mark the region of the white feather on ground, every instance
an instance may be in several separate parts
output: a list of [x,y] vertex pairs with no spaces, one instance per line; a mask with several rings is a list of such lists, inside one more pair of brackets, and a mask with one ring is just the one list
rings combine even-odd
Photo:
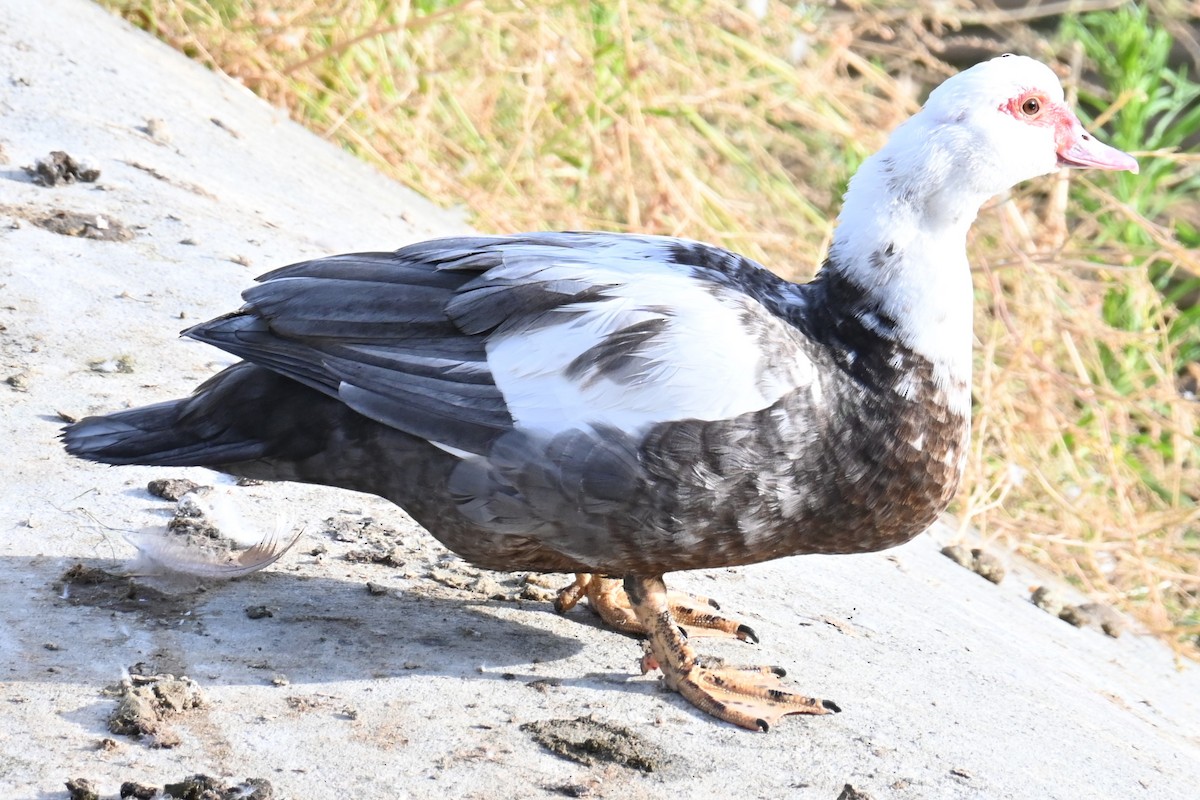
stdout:
[[180,577],[227,580],[248,575],[263,569],[276,561],[295,545],[303,531],[299,530],[289,539],[284,538],[290,525],[280,519],[274,529],[252,546],[231,558],[231,554],[222,555],[189,545],[178,539],[145,530],[138,533],[125,533],[125,539],[136,548],[137,554],[125,568],[129,576],[165,578]]

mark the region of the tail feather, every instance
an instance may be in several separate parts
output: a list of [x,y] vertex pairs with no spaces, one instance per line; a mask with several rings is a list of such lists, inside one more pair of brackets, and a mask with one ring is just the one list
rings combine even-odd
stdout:
[[[65,428],[62,437],[67,452],[81,458],[113,465],[197,466],[218,467],[268,457],[287,447],[277,418],[279,389],[299,390],[302,394],[313,391],[252,364],[242,363],[228,369],[203,384],[193,396],[102,416],[87,417]],[[291,437],[291,444],[296,445],[302,437]]]
[[67,452],[78,457],[112,465],[211,466],[263,457],[266,443],[246,440],[236,435],[223,440],[198,438],[195,432],[178,426],[181,408],[188,400],[176,400],[104,416],[87,417],[65,428],[62,437]]

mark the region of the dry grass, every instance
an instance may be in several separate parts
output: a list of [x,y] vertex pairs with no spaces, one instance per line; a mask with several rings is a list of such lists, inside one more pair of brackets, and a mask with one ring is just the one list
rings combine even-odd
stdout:
[[[962,2],[897,11],[864,5],[851,12],[813,11],[805,17],[782,3],[503,1],[281,0],[103,0],[106,4],[203,62],[232,75],[321,134],[342,144],[437,202],[466,204],[478,228],[494,231],[597,228],[685,235],[741,250],[793,278],[811,275],[830,236],[832,211],[851,171],[917,103],[924,89],[955,71],[943,58],[954,48],[1020,50],[1049,61],[1076,63],[1063,74],[1079,75],[1078,53],[1062,52],[1027,26],[1042,12],[1021,9],[1022,18]],[[985,209],[971,243],[979,299],[974,456],[956,510],[989,537],[1003,539],[1095,594],[1130,609],[1184,652],[1195,652],[1200,626],[1200,410],[1179,389],[1189,369],[1176,342],[1164,333],[1180,311],[1164,303],[1146,275],[1151,263],[1200,272],[1197,255],[1177,242],[1169,218],[1146,220],[1110,194],[1113,185],[1076,177],[1049,178]],[[1103,303],[1118,283],[1139,319],[1119,330],[1104,322]],[[1115,220],[1143,228],[1148,246],[1117,246],[1109,235]],[[1161,152],[1194,173],[1195,157]],[[1125,359],[1119,375],[1112,372],[1112,352]],[[998,30],[1003,46],[990,45],[987,35]],[[963,21],[982,26],[961,33]]]

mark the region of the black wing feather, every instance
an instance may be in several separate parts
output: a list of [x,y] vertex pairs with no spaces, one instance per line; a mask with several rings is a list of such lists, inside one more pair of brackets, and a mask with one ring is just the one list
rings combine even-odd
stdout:
[[[512,427],[512,419],[488,368],[484,337],[467,335],[450,319],[445,309],[460,288],[475,276],[465,261],[485,270],[499,262],[497,252],[475,253],[473,248],[489,243],[495,248],[496,239],[450,239],[442,247],[426,242],[391,253],[360,253],[305,262],[270,272],[242,295],[247,304],[238,312],[189,329],[185,334],[223,349],[334,397],[376,421],[433,441],[472,452],[481,452],[494,438]],[[454,270],[438,269],[450,263]]]
[[[486,345],[490,336],[569,322],[584,306],[605,301],[612,286],[589,278],[587,266],[610,257],[625,261],[646,259],[693,269],[696,265],[672,259],[677,240],[602,234],[561,233],[500,237],[461,237],[421,242],[390,253],[364,252],[302,262],[269,272],[243,294],[246,305],[238,312],[192,328],[184,334],[216,346],[337,399],[374,420],[449,447],[485,455],[497,438],[513,428],[513,419],[489,369]],[[580,357],[635,374],[642,363],[622,355],[656,332],[650,328],[619,332],[600,349]],[[562,270],[570,264],[579,265],[578,278]]]
[[[240,311],[184,331],[185,335],[214,345],[338,399],[372,419],[426,439],[471,452],[484,453],[495,439],[513,426],[512,417],[487,365],[486,336],[509,325],[536,326],[571,318],[565,304],[602,300],[604,288],[586,279],[537,281],[540,264],[553,264],[564,256],[585,263],[582,238],[566,234],[517,237],[462,237],[421,242],[391,253],[367,252],[316,259],[271,271],[242,294],[246,304]],[[520,281],[488,277],[488,271],[515,259],[527,260],[532,274]]]

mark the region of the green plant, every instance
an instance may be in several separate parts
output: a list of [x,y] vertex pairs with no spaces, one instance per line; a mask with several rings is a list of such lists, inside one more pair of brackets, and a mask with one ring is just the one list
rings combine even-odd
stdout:
[[[1080,113],[1091,123],[1099,113],[1107,116],[1106,132],[1114,147],[1146,153],[1140,160],[1141,173],[1115,176],[1112,194],[1145,218],[1160,219],[1200,192],[1200,173],[1194,160],[1179,159],[1184,144],[1200,134],[1200,85],[1189,79],[1186,67],[1171,68],[1170,59],[1173,42],[1166,30],[1151,17],[1147,7],[1129,4],[1116,10],[1064,18],[1061,35],[1064,40],[1080,42],[1088,63],[1096,68],[1097,84],[1105,88],[1102,94],[1089,89],[1086,83],[1080,90]],[[1129,244],[1151,244],[1149,235],[1134,219],[1125,219],[1120,228],[1121,240]]]
[[[1081,89],[1081,113],[1101,114],[1110,106],[1118,109],[1107,126],[1112,143],[1123,149],[1143,151],[1140,175],[1124,174],[1111,180],[1111,194],[1132,213],[1109,216],[1101,237],[1143,251],[1156,245],[1154,234],[1142,220],[1161,222],[1185,249],[1200,244],[1196,228],[1187,218],[1196,212],[1195,199],[1200,193],[1200,164],[1181,150],[1200,135],[1200,85],[1189,78],[1186,68],[1169,66],[1173,42],[1166,30],[1151,17],[1148,7],[1128,4],[1115,11],[1065,18],[1062,31],[1064,39],[1079,42],[1107,92],[1106,97]],[[1200,291],[1200,277],[1177,260],[1154,254],[1145,263],[1151,280],[1163,295],[1165,303],[1179,306],[1179,313],[1169,321],[1171,340],[1179,345],[1183,363],[1200,360],[1200,316],[1194,298]],[[1154,310],[1137,306],[1129,292],[1114,286],[1105,304],[1107,322],[1124,330],[1139,330],[1155,322]],[[1104,199],[1084,190],[1079,200],[1094,208]],[[1121,360],[1112,355],[1114,369]]]
[[[1065,18],[1062,33],[1065,39],[1080,42],[1089,63],[1095,65],[1100,84],[1107,87],[1107,97],[1081,90],[1081,112],[1101,115],[1110,106],[1120,110],[1110,116],[1109,135],[1116,147],[1143,151],[1140,175],[1124,174],[1111,180],[1111,194],[1127,212],[1108,216],[1100,238],[1114,240],[1143,257],[1149,279],[1161,294],[1161,298],[1145,297],[1126,284],[1117,283],[1107,291],[1103,306],[1105,321],[1119,330],[1137,332],[1164,325],[1168,342],[1175,348],[1176,368],[1168,378],[1172,379],[1189,364],[1200,360],[1200,278],[1179,256],[1198,243],[1196,228],[1185,217],[1195,212],[1195,199],[1200,192],[1200,168],[1181,151],[1188,142],[1200,137],[1200,85],[1189,79],[1187,69],[1170,67],[1172,41],[1166,30],[1152,18],[1147,7],[1128,4],[1115,11]],[[1136,381],[1161,379],[1139,348],[1129,346],[1116,350],[1103,348],[1105,377],[1114,388],[1128,395]],[[1094,209],[1107,199],[1083,184],[1078,200]],[[1176,239],[1180,247],[1165,251],[1157,246],[1165,233]],[[1160,232],[1146,224],[1147,220],[1163,225]],[[1172,442],[1160,442],[1158,446],[1171,448]]]

